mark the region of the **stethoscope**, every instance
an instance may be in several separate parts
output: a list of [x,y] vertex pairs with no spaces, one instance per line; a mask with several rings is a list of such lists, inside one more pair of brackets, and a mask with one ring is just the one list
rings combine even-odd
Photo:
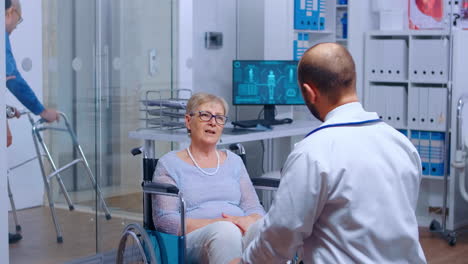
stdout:
[[306,135],[305,138],[313,134],[314,133],[326,128],[335,127],[352,126],[356,126],[373,123],[384,122],[380,119],[372,119],[370,120],[360,121],[356,122],[352,122],[340,123],[332,124],[321,126],[313,130]]

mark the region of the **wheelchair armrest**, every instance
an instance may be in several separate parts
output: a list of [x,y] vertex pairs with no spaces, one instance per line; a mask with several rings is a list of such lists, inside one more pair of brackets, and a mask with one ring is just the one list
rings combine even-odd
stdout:
[[266,187],[277,188],[279,187],[280,179],[274,178],[259,177],[257,178],[253,178],[251,179],[254,186],[259,187]]
[[175,186],[171,184],[164,183],[146,182],[147,183],[142,183],[142,187],[144,192],[150,192],[148,193],[154,192],[171,194],[175,194],[178,195],[179,193],[179,189]]

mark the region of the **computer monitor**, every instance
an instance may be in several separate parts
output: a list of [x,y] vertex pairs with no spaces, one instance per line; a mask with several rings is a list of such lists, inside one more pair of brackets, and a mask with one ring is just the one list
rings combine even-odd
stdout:
[[233,60],[233,105],[264,105],[264,120],[274,122],[274,117],[275,105],[300,105],[304,104],[303,98],[297,83],[297,61],[291,60]]

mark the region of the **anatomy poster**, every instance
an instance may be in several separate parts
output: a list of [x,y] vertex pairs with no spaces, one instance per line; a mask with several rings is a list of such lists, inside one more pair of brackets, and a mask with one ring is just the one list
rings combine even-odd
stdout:
[[409,25],[410,29],[442,29],[446,27],[446,22],[444,8],[444,0],[409,0]]

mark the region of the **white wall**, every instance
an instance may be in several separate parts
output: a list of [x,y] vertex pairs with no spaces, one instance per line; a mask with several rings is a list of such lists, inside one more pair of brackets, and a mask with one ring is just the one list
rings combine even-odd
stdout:
[[[13,53],[17,62],[17,66],[23,77],[30,85],[38,97],[42,102],[42,11],[41,7],[42,1],[26,1],[22,6],[22,16],[24,20],[10,36]],[[23,166],[11,172],[9,178],[17,209],[41,205],[43,202],[43,183],[39,166],[36,160]],[[7,166],[11,167],[36,155],[31,133],[31,125],[25,115],[22,118],[9,120],[10,127],[13,135],[13,145],[7,149]],[[18,108],[24,108],[9,91],[5,102]],[[29,59],[32,61],[32,67],[30,71],[25,71],[22,66],[22,62]]]
[[356,65],[357,80],[356,84],[359,98],[363,102],[364,70],[364,66],[365,32],[366,32],[372,29],[376,29],[377,24],[377,19],[371,10],[371,0],[350,0],[348,8],[348,38],[348,49],[352,55]]
[[[193,92],[205,92],[214,94],[223,97],[231,106],[232,98],[232,61],[236,56],[236,45],[237,41],[236,26],[236,0],[197,0],[193,7],[193,63]],[[217,49],[205,49],[205,32],[221,32],[223,35],[223,44],[221,48]]]
[[177,33],[176,44],[177,42],[177,58],[176,87],[179,88],[193,89],[193,49],[193,27],[192,27],[194,19],[193,16],[193,0],[188,0],[184,1],[179,1],[177,6],[178,12],[177,23],[178,27],[176,31]]
[[[226,99],[231,109],[229,116],[232,120],[256,119],[261,107],[257,106],[250,106],[232,107],[232,60],[237,59],[281,59],[285,60],[292,59],[292,26],[293,2],[281,0],[229,0],[225,1],[211,0],[198,0],[196,1],[184,1],[179,3],[179,62],[178,80],[182,88],[190,87],[195,92],[201,91],[215,94]],[[261,174],[261,151],[260,142],[244,143],[248,153],[249,174],[256,175]],[[204,33],[210,31],[223,32],[223,46],[219,49],[205,49]],[[275,153],[284,153],[279,157],[275,157],[275,167],[281,167],[289,151],[290,139],[275,140],[273,148]],[[292,117],[292,106],[279,106],[278,111],[280,118]],[[193,31],[190,38],[190,30]]]
[[[0,196],[0,263],[8,263],[9,259],[9,247],[7,242],[8,224],[8,199],[6,193],[7,193],[6,162],[6,144],[5,99],[5,95],[7,91],[5,84],[5,80],[3,76],[5,76],[5,64],[0,62],[0,79],[2,94],[0,97],[0,139],[1,137],[0,144],[0,193],[4,194]],[[4,26],[4,8],[0,8],[0,24]],[[0,41],[0,50],[5,51],[4,39]],[[5,61],[5,52],[0,52],[0,61]],[[0,27],[0,35],[4,35],[5,27]]]

